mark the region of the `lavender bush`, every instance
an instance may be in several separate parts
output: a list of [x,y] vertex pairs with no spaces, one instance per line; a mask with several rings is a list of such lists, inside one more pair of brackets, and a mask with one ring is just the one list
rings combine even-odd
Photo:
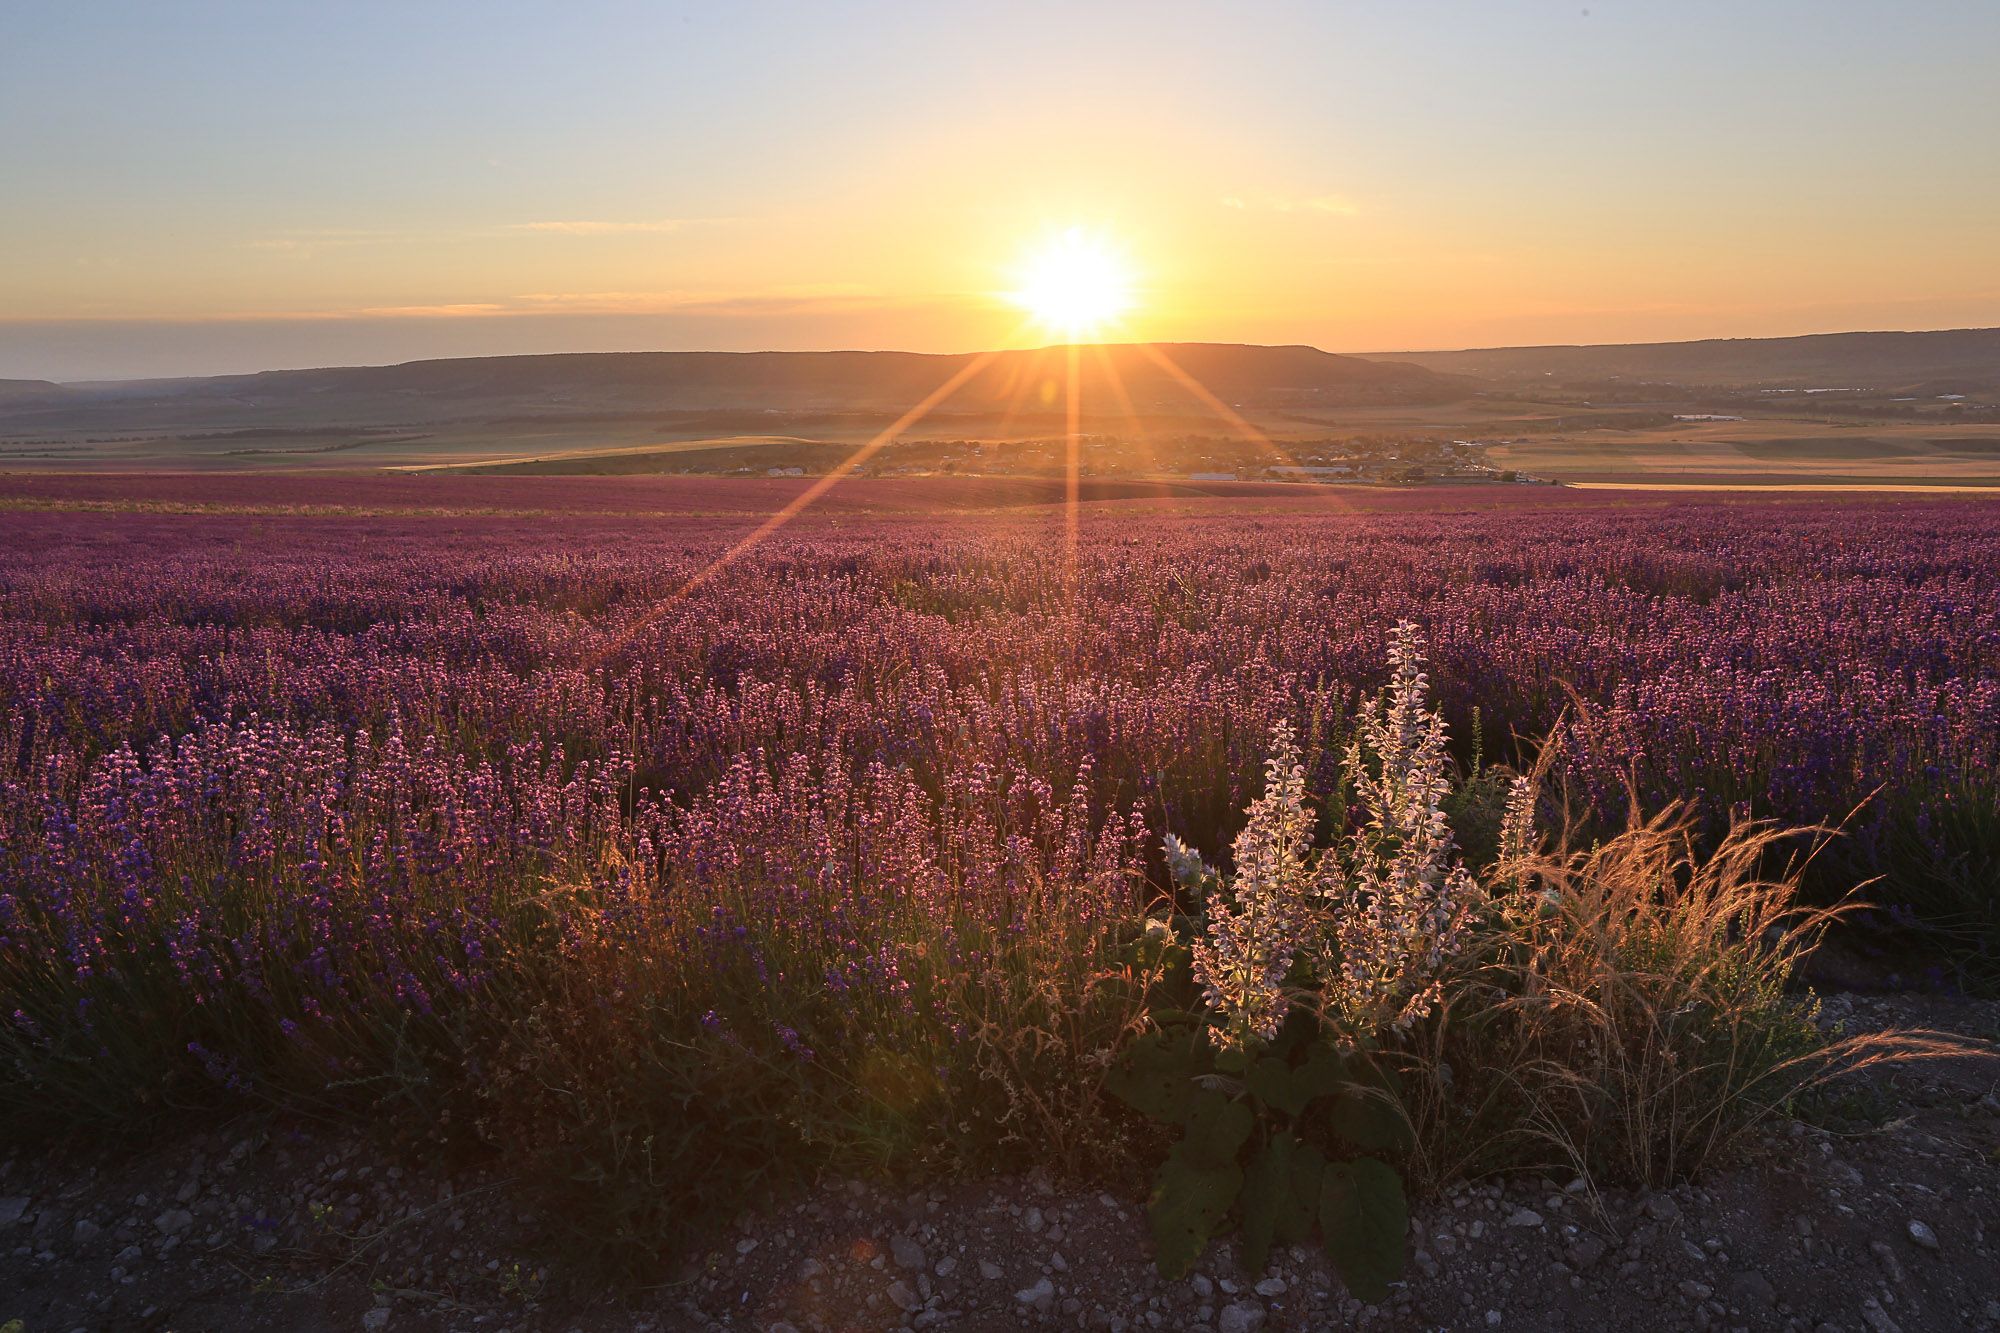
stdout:
[[[1428,495],[1355,507],[1100,505],[1087,516],[1073,577],[1054,510],[808,516],[680,598],[675,594],[749,526],[744,515],[653,514],[659,490],[515,485],[503,511],[285,513],[234,479],[227,512],[8,511],[0,537],[0,1117],[133,1123],[170,1106],[229,1097],[410,1104],[497,1137],[568,1115],[574,1131],[545,1136],[591,1153],[579,1109],[540,1105],[524,1070],[611,1081],[657,1076],[676,1089],[721,1067],[759,1071],[757,1113],[799,1151],[887,1161],[949,1141],[1029,1143],[1071,1161],[1101,1152],[1091,1080],[1130,1019],[1130,994],[1104,982],[1168,876],[1160,835],[1235,853],[1237,884],[1289,883],[1304,836],[1324,845],[1350,830],[1300,827],[1283,792],[1356,785],[1383,838],[1323,877],[1368,1012],[1420,1011],[1424,989],[1383,982],[1448,943],[1455,880],[1430,788],[1445,742],[1408,715],[1367,711],[1400,620],[1420,623],[1432,657],[1424,683],[1463,748],[1475,729],[1506,758],[1562,720],[1557,780],[1621,823],[1631,781],[1644,804],[1687,799],[1717,833],[1741,811],[1795,823],[1847,818],[1849,836],[1819,863],[1833,888],[1881,872],[1876,894],[1942,922],[1992,925],[2000,811],[2000,523],[1981,501],[1625,504],[1561,498],[1487,509]],[[1211,960],[1219,994],[1249,998],[1291,946],[1250,926]],[[1277,803],[1245,824],[1276,728],[1300,747],[1277,755]],[[1393,732],[1407,770],[1372,767]],[[1368,903],[1411,902],[1376,923]]]

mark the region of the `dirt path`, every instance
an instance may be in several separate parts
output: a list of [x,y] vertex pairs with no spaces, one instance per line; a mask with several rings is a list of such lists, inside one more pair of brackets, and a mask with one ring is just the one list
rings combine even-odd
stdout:
[[[2000,1059],[1943,1062],[1853,1082],[1810,1123],[1781,1124],[1741,1161],[1691,1188],[1594,1196],[1571,1181],[1523,1179],[1464,1188],[1416,1209],[1408,1281],[1381,1307],[1352,1301],[1312,1250],[1291,1250],[1255,1279],[1239,1271],[1227,1247],[1213,1247],[1192,1279],[1168,1284],[1153,1274],[1139,1202],[1018,1179],[902,1194],[860,1184],[828,1185],[787,1207],[743,1222],[673,1286],[587,1299],[535,1261],[539,1219],[520,1211],[504,1177],[390,1161],[354,1137],[282,1123],[195,1129],[147,1152],[12,1156],[0,1165],[0,1325],[18,1318],[25,1333],[77,1330],[622,1330],[1197,1329],[1218,1333],[1336,1328],[1578,1330],[1608,1329],[2000,1330]],[[1854,1028],[1933,1025],[1990,1042],[2000,1031],[2000,1004],[1837,996],[1828,1015]]]

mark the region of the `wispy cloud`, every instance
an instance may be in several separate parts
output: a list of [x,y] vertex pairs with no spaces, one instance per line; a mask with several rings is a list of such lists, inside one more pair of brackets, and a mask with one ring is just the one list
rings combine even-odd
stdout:
[[514,311],[542,313],[646,313],[693,312],[717,314],[742,313],[768,314],[871,307],[883,303],[878,295],[863,287],[843,283],[781,287],[752,292],[684,290],[528,293],[515,298]]
[[512,312],[508,306],[496,303],[453,303],[448,304],[372,307],[365,307],[353,313],[359,318],[460,318],[504,315]]
[[1233,210],[1284,213],[1314,213],[1338,216],[1357,216],[1361,211],[1358,204],[1342,196],[1331,194],[1321,194],[1310,196],[1270,195],[1264,196],[1227,195],[1220,200],[1222,206]]
[[705,219],[663,219],[627,221],[593,220],[566,220],[538,221],[513,224],[509,230],[573,236],[593,236],[674,232]]
[[406,233],[390,230],[325,228],[321,229],[293,229],[253,239],[247,243],[250,249],[308,255],[324,250],[393,244],[411,239]]
[[912,302],[856,285],[824,284],[775,287],[744,291],[687,289],[634,291],[543,292],[512,295],[484,301],[350,307],[313,310],[238,310],[174,317],[180,322],[296,322],[362,320],[494,319],[528,316],[693,314],[746,317],[907,308]]

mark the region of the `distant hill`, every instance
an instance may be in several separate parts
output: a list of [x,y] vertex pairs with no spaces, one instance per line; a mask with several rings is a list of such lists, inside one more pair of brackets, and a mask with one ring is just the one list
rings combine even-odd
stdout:
[[1370,354],[1372,358],[1490,380],[1593,382],[1615,378],[1701,386],[1896,389],[1938,392],[1990,392],[2000,388],[2000,328],[1919,332],[1859,332],[1779,338],[1717,339],[1690,342],[1579,346],[1560,345],[1469,350]]
[[62,399],[67,392],[64,387],[56,383],[44,380],[0,379],[0,405],[34,402],[45,402]]
[[[913,405],[975,360],[974,356],[877,351],[832,352],[652,352],[560,354],[418,361],[390,366],[292,370],[208,378],[71,384],[0,404],[0,430],[223,428],[301,423],[363,425],[496,417],[705,410],[896,410]],[[1224,344],[1161,344],[1158,349],[1226,404],[1269,406],[1441,402],[1466,396],[1465,385],[1417,366],[1331,354],[1303,346],[1266,347]],[[1067,348],[1002,352],[962,386],[949,402],[953,411],[1061,408]],[[1121,393],[1139,409],[1199,410],[1196,398],[1138,344],[1081,348],[1082,391],[1099,412]]]

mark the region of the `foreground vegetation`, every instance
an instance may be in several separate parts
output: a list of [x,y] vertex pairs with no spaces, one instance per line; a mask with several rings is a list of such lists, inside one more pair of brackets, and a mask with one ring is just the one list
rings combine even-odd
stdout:
[[[351,1117],[511,1161],[593,1253],[639,1275],[760,1195],[819,1173],[1049,1168],[1074,1177],[1156,1178],[1155,1238],[1166,1267],[1233,1226],[1249,1251],[1317,1231],[1359,1293],[1395,1274],[1404,1192],[1494,1170],[1565,1165],[1592,1179],[1666,1182],[1696,1171],[1812,1080],[1852,1063],[1921,1051],[1921,1042],[1828,1047],[1787,977],[1830,915],[1800,907],[1776,827],[1711,803],[1629,820],[1593,785],[1621,731],[1577,711],[1550,744],[1488,759],[1498,709],[1465,716],[1456,756],[1415,625],[1342,639],[1265,590],[1340,572],[1361,591],[1424,588],[1442,566],[1383,532],[1301,526],[1251,552],[1220,541],[1206,566],[1154,564],[1127,527],[1088,551],[1091,615],[1069,604],[1064,563],[1008,529],[887,554],[822,538],[781,544],[709,604],[665,596],[707,550],[548,547],[489,523],[439,529],[418,555],[361,562],[312,547],[240,584],[223,554],[195,545],[120,582],[95,578],[78,548],[15,563],[9,606],[0,951],[0,1110],[9,1130],[153,1126],[186,1107],[267,1104]],[[1740,616],[1768,601],[1613,545],[1596,557],[1662,581],[1650,614]],[[1769,800],[1803,793],[1793,735],[1772,729],[1754,750],[1713,742]],[[1976,771],[1962,716],[1929,730],[1888,714],[1864,744],[1926,738],[1953,783]],[[1393,672],[1379,697],[1303,669],[1302,658],[1387,643]],[[1459,695],[1520,703],[1524,681],[1489,675],[1451,622]],[[1515,567],[1570,609],[1622,595],[1555,572],[1574,552]],[[1943,688],[1974,689],[1949,640],[1927,645]],[[1912,542],[1899,582],[1953,558],[1973,581],[1991,572]],[[1457,613],[1510,585],[1480,576],[1435,603]],[[1819,570],[1858,557],[1822,531]],[[1377,563],[1351,565],[1340,540],[1365,536]]]

